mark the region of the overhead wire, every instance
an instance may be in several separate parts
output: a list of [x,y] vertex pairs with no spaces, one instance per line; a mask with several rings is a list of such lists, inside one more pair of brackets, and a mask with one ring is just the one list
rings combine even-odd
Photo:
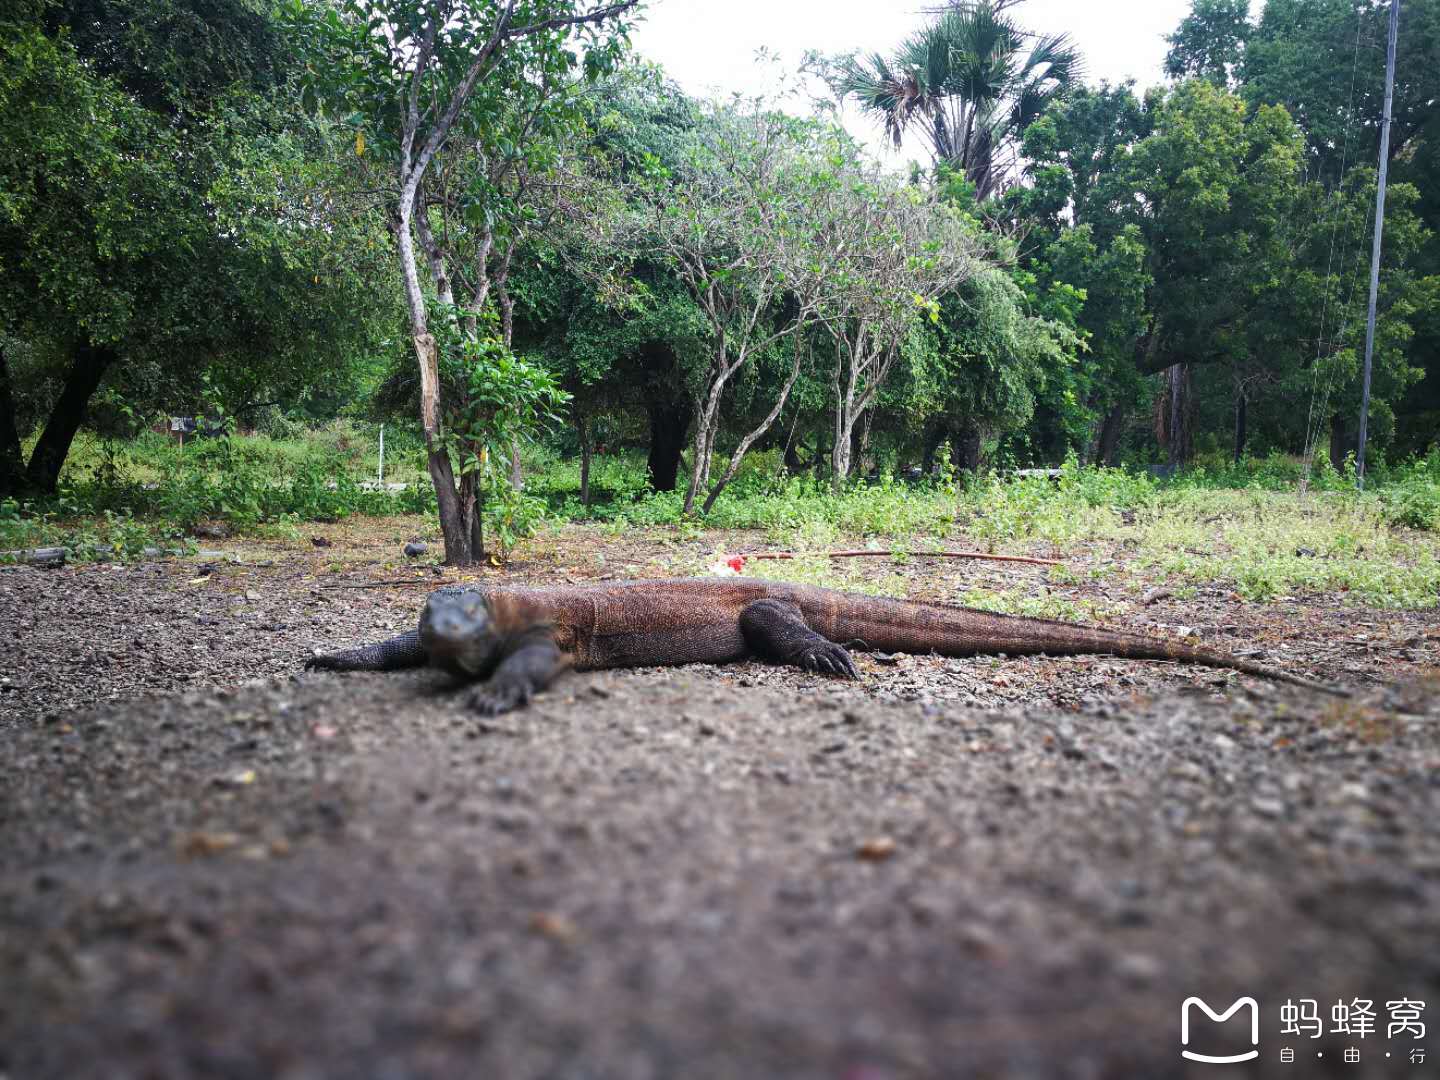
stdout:
[[[1356,16],[1356,29],[1340,167],[1332,196],[1331,226],[1319,331],[1317,335],[1315,356],[1311,366],[1311,395],[1306,427],[1302,473],[1302,487],[1308,485],[1321,430],[1327,419],[1329,401],[1333,388],[1335,374],[1333,365],[1324,364],[1323,385],[1318,385],[1327,342],[1326,333],[1333,277],[1335,245],[1344,198],[1344,186],[1351,132],[1355,114],[1355,90],[1363,26],[1364,4],[1358,1],[1355,6]],[[1338,305],[1337,321],[1342,319],[1354,297],[1355,284],[1352,279],[1350,295],[1343,304]],[[1328,344],[1338,347],[1346,327],[1343,323]],[[1342,265],[1346,261],[1342,246]]]

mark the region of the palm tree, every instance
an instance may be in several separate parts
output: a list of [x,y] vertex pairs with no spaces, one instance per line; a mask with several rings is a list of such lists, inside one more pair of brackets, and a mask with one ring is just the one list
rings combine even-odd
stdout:
[[957,170],[976,186],[976,199],[984,199],[1003,190],[1016,170],[1020,134],[1080,75],[1080,57],[1067,34],[1035,35],[1026,50],[1028,35],[1005,13],[1015,0],[954,0],[933,22],[910,37],[888,58],[878,53],[848,57],[840,63],[833,85],[840,98],[854,95],[863,110],[878,117],[898,149],[906,132],[918,127],[930,147],[934,162]]

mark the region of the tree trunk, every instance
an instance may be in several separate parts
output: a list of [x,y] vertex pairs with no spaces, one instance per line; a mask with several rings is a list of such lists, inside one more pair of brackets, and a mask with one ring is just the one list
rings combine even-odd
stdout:
[[866,409],[861,415],[859,428],[854,453],[854,459],[862,474],[868,476],[873,470],[873,464],[869,459],[869,447],[874,413],[874,409]]
[[21,445],[15,419],[14,405],[7,360],[3,349],[3,340],[0,340],[0,499],[20,494],[24,487],[24,464]]
[[1110,467],[1115,464],[1119,443],[1125,428],[1126,410],[1121,406],[1115,406],[1106,412],[1101,423],[1096,442],[1094,464]]
[[[511,252],[507,252],[497,277],[496,294],[501,317],[502,340],[507,350],[512,348],[514,321],[514,301],[508,289],[508,276]],[[515,438],[510,447],[509,481],[513,489],[518,492],[524,489],[524,475],[519,440]]]
[[442,449],[427,453],[427,465],[437,497],[438,508],[447,565],[470,566],[476,559],[473,548],[470,521],[463,515],[461,494],[457,491],[453,470],[447,454]]
[[837,424],[832,452],[832,491],[839,495],[843,490],[850,473],[852,444],[851,431],[843,428]]
[[507,254],[497,275],[496,292],[501,321],[502,341],[507,349],[513,348],[514,312],[514,300],[508,289],[508,277],[510,258]]
[[1346,418],[1339,413],[1334,413],[1331,419],[1329,447],[1329,456],[1332,466],[1338,471],[1343,471],[1347,455],[1356,447],[1358,436],[1347,429]]
[[459,527],[469,565],[480,562],[484,559],[483,507],[483,495],[480,490],[481,471],[476,470],[462,476],[459,481],[457,494]]
[[1168,463],[1174,470],[1184,467],[1193,455],[1193,438],[1191,418],[1193,406],[1189,365],[1177,362],[1164,369],[1164,391],[1157,403],[1157,440],[1166,450]]
[[[508,279],[516,241],[512,239],[494,274],[495,291],[500,315],[502,342],[507,350],[513,349],[514,315],[514,299],[508,288]],[[510,449],[509,480],[512,488],[518,492],[524,489],[524,475],[518,438],[513,440]]]
[[515,491],[522,491],[524,487],[524,476],[520,450],[520,444],[518,439],[514,439],[511,443],[509,454],[509,482]]
[[800,416],[798,408],[784,445],[783,452],[783,463],[788,475],[793,477],[804,471],[806,464],[799,455],[796,434]]
[[[429,224],[428,207],[422,192],[418,190],[414,202],[414,222],[422,250],[424,251],[438,299],[446,305],[454,305],[454,293],[445,255],[436,241]],[[464,329],[471,336],[475,336],[474,320],[470,319]]]
[[801,351],[797,337],[794,353],[794,361],[788,379],[782,388],[772,409],[756,428],[743,437],[734,451],[726,469],[719,480],[711,489],[702,507],[702,515],[710,511],[719,495],[737,473],[745,455],[758,439],[764,436],[782,412],[801,369]]
[[719,422],[720,401],[723,391],[721,386],[714,386],[699,411],[692,441],[692,455],[691,476],[688,484],[682,512],[687,516],[694,512],[695,503],[700,494],[708,485],[710,462],[714,439]]
[[832,472],[831,481],[832,491],[837,495],[842,492],[850,473],[852,445],[853,418],[850,414],[848,402],[842,396],[837,401],[834,417],[832,450],[831,454]]
[[984,438],[981,428],[973,420],[966,419],[958,424],[952,431],[952,446],[951,450],[952,464],[958,472],[978,473],[980,469]]
[[483,520],[484,495],[477,493],[471,511],[470,527],[471,545],[471,563],[479,563],[484,561],[486,555]]
[[670,402],[652,398],[646,404],[649,421],[650,439],[647,468],[652,489],[658,492],[675,491],[687,430],[694,416],[694,408],[688,401]]
[[1243,457],[1247,440],[1247,422],[1248,400],[1243,388],[1237,387],[1236,391],[1235,410],[1234,460],[1237,464]]
[[422,429],[427,452],[427,467],[435,489],[447,564],[459,566],[472,565],[478,558],[474,545],[473,520],[465,517],[448,453],[440,441],[440,391],[438,371],[438,344],[429,330],[411,228],[419,177],[408,180],[402,185],[394,231],[405,290],[412,340],[420,372]]
[[84,418],[88,401],[98,387],[107,369],[115,362],[117,356],[113,346],[96,346],[86,342],[77,347],[61,394],[32,453],[26,472],[25,486],[31,491],[42,494],[54,494],[60,473],[74,437]]

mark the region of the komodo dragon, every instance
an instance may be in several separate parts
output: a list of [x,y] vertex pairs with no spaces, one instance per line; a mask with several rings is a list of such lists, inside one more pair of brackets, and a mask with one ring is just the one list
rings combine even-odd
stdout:
[[429,595],[416,630],[376,644],[312,657],[306,669],[385,671],[434,665],[465,681],[483,681],[470,702],[481,714],[494,715],[524,705],[567,667],[583,670],[691,663],[728,663],[752,656],[853,679],[859,675],[843,642],[887,652],[965,656],[980,654],[1112,654],[1123,658],[1172,660],[1220,667],[1334,693],[1343,692],[1260,663],[1174,641],[1070,623],[1004,615],[947,604],[897,600],[755,579],[698,578],[540,587],[445,587]]

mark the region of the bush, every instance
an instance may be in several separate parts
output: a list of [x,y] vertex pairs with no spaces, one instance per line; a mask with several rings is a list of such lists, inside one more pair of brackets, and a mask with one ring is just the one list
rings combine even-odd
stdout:
[[104,511],[97,515],[82,516],[78,506],[62,498],[47,508],[11,499],[0,501],[0,562],[14,560],[20,557],[17,553],[36,548],[61,547],[68,549],[73,559],[112,562],[128,562],[150,557],[147,549],[188,550],[188,545],[172,526],[137,520],[127,512]]
[[1440,531],[1440,449],[1433,452],[1428,460],[1415,462],[1401,468],[1390,484],[1380,490],[1380,498],[1387,522],[1394,525],[1430,531]]

